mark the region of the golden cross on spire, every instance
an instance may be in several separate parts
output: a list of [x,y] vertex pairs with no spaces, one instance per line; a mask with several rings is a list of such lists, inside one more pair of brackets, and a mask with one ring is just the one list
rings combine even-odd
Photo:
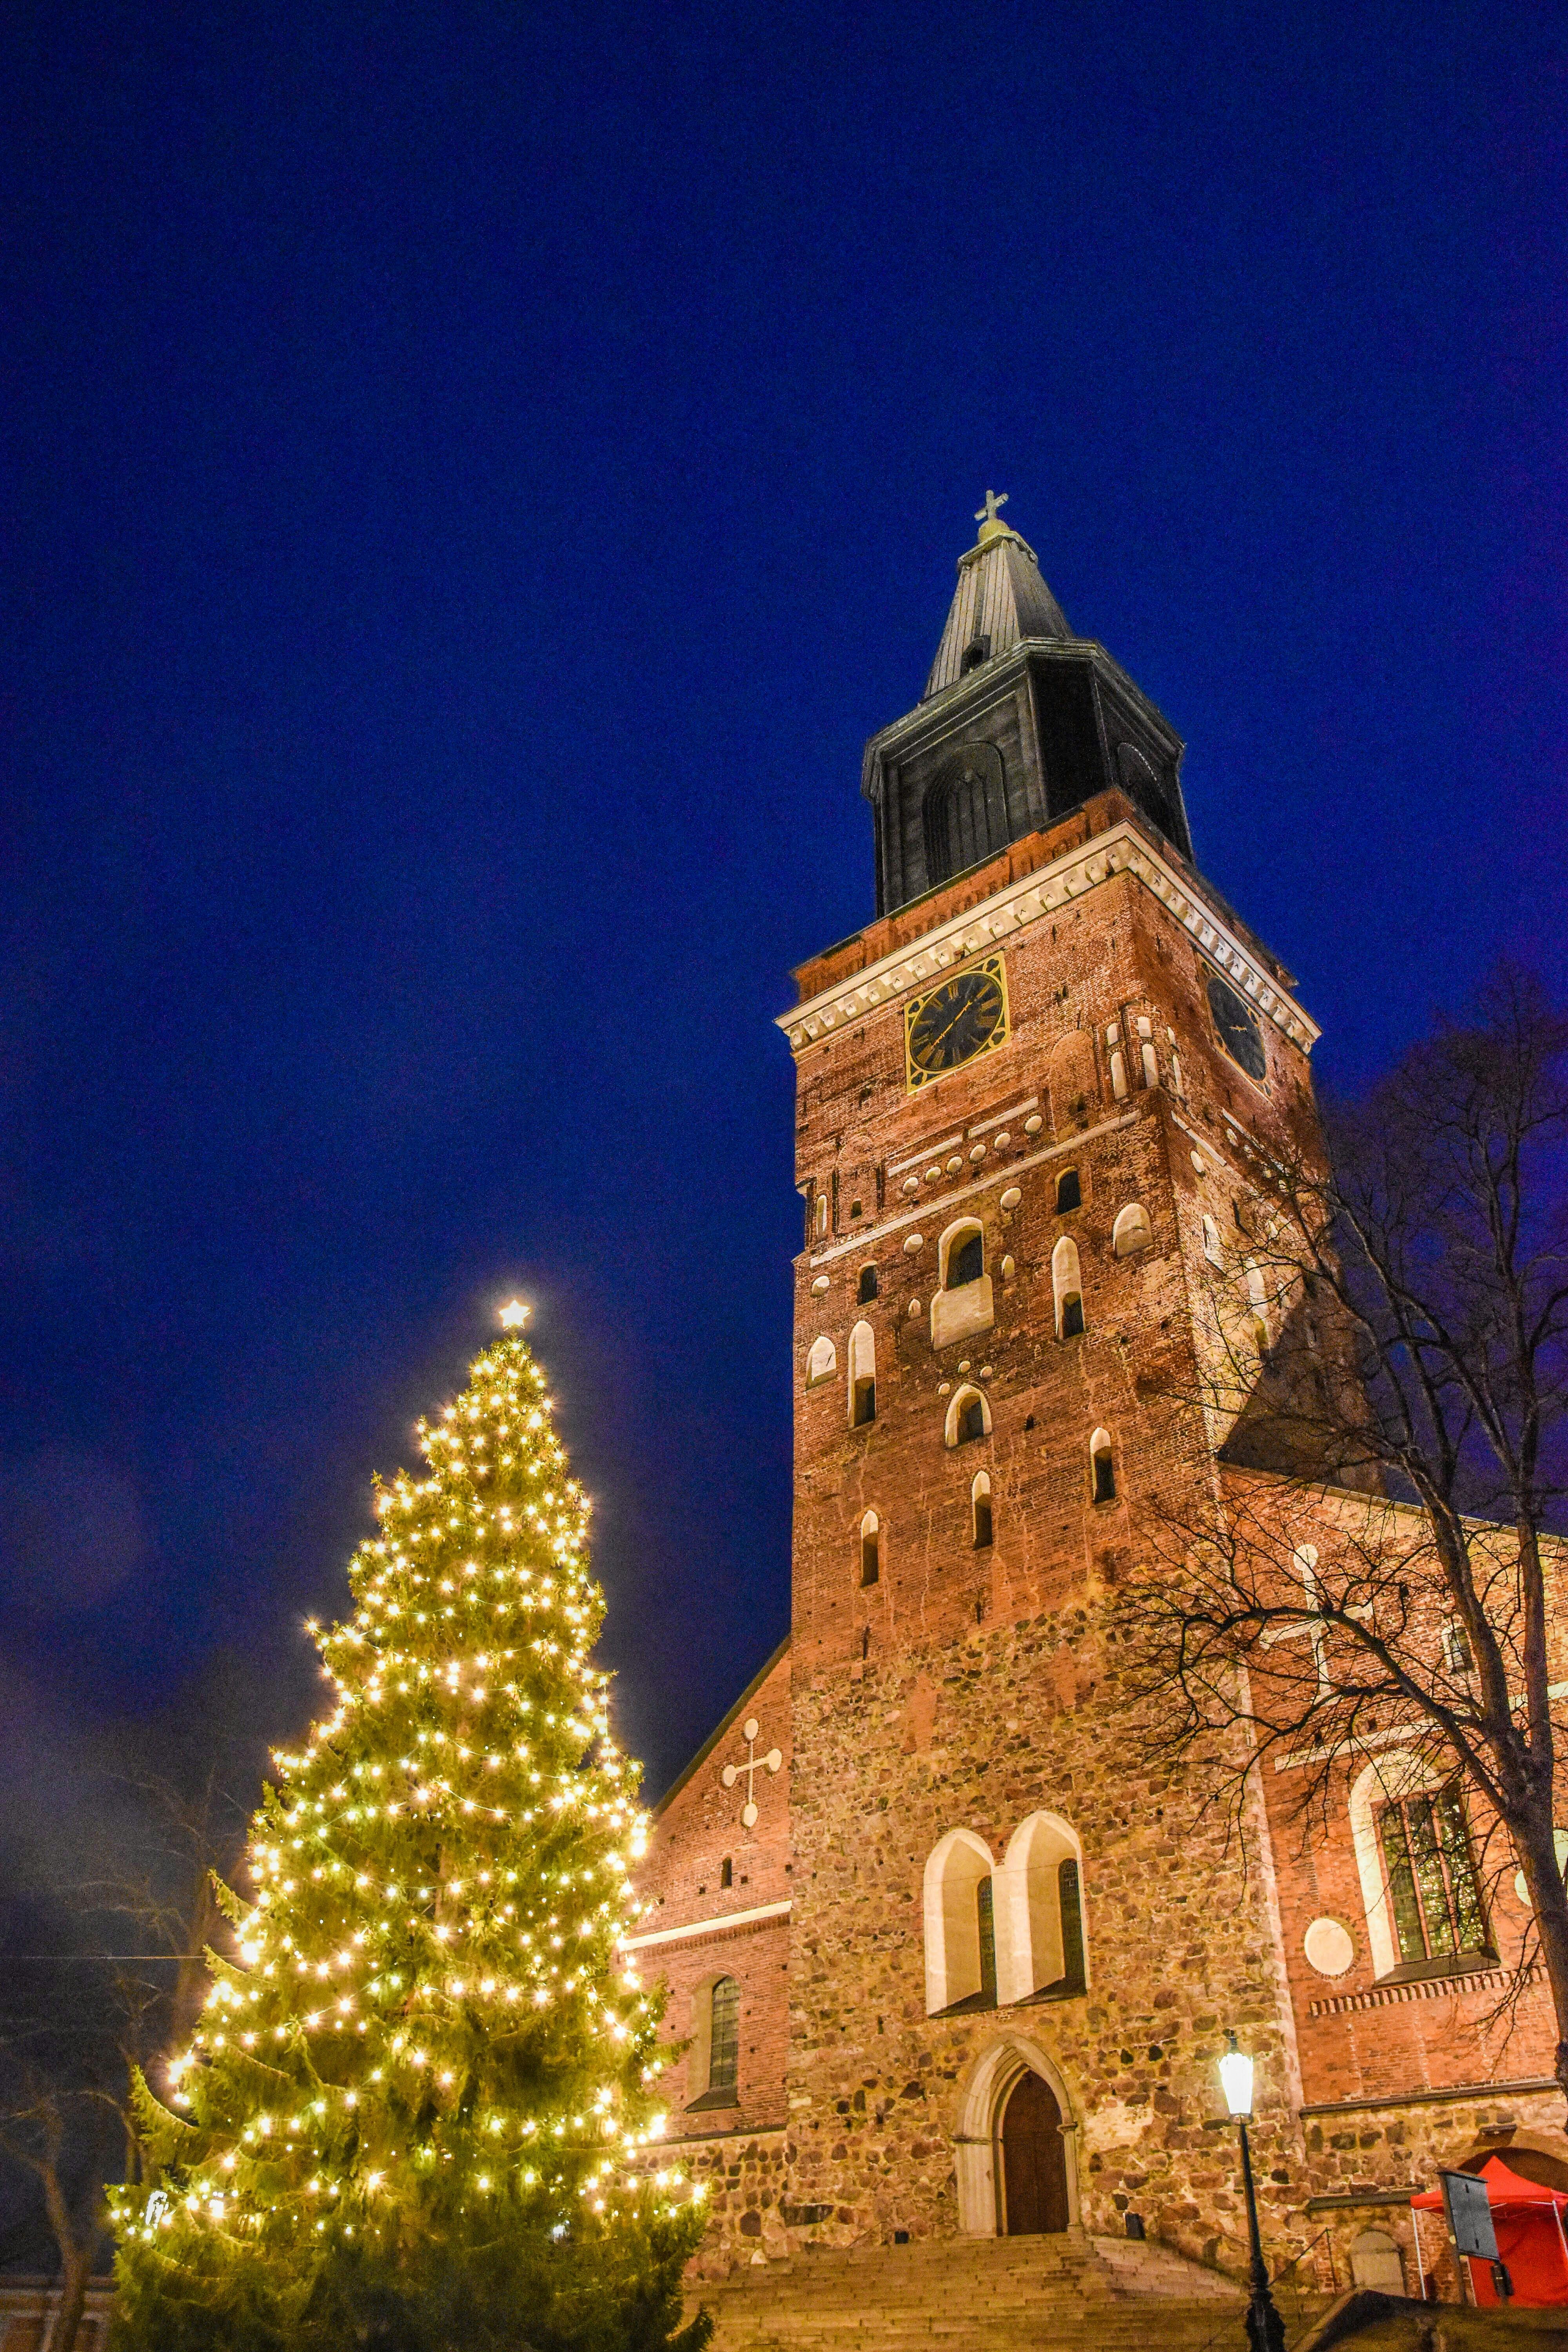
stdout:
[[984,494],[984,507],[976,512],[974,519],[977,522],[996,526],[998,522],[998,508],[1008,501],[1008,493],[996,494],[988,488]]

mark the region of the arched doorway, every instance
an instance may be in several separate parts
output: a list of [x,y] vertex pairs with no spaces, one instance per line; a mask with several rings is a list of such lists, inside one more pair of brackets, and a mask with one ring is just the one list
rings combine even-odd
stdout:
[[1001,2159],[1001,2227],[1005,2235],[1033,2234],[1067,2231],[1069,2220],[1067,2166],[1060,2107],[1048,2084],[1030,2068],[1021,2072],[1005,2102],[999,2135]]

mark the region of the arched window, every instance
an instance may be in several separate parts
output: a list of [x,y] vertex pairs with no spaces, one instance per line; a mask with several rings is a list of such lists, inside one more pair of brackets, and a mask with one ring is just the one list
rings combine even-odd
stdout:
[[976,1549],[991,1548],[993,1541],[993,1515],[990,1474],[983,1471],[977,1474],[972,1484],[972,1506],[973,1543]]
[[735,1979],[727,1976],[718,1979],[711,1990],[709,2089],[734,2092],[738,2077],[739,1985]]
[[1464,1627],[1457,1621],[1451,1621],[1443,1627],[1442,1643],[1443,1660],[1446,1672],[1454,1676],[1467,1676],[1473,1672],[1474,1661],[1468,1638]]
[[870,1324],[862,1321],[856,1324],[851,1333],[849,1347],[849,1419],[852,1426],[860,1427],[874,1422],[876,1417],[876,1380],[875,1339]]
[[1212,1265],[1221,1268],[1224,1265],[1224,1254],[1218,1227],[1212,1216],[1205,1213],[1201,1219],[1205,1255]]
[[858,1303],[865,1304],[875,1300],[879,1294],[879,1278],[877,1266],[873,1264],[862,1266],[859,1273],[858,1291]]
[[928,2015],[994,2007],[997,2000],[997,1946],[992,1856],[984,1843],[972,1832],[961,1828],[949,1832],[933,1850],[925,1867],[923,1888],[926,2007]]
[[828,1198],[826,1192],[818,1192],[816,1198],[814,1221],[816,1236],[819,1238],[826,1236],[827,1230],[828,1210]]
[[983,1392],[972,1385],[966,1384],[957,1390],[949,1403],[944,1432],[946,1444],[951,1447],[989,1435],[992,1430],[992,1419],[988,1402]]
[[1494,1958],[1461,1788],[1457,1777],[1443,1783],[1422,1759],[1405,1749],[1373,1760],[1352,1787],[1350,1807],[1352,1832],[1365,1906],[1374,1972],[1380,1979],[1430,1977],[1458,1971]]
[[687,2061],[688,2084],[695,2093],[688,2104],[689,2113],[738,2105],[739,1987],[734,1978],[721,1975],[705,1979],[695,1990],[692,2000],[690,2040]]
[[807,1355],[806,1376],[808,1385],[814,1386],[834,1375],[837,1368],[837,1351],[833,1340],[826,1336],[819,1336],[813,1342]]
[[990,1328],[995,1319],[993,1279],[986,1271],[984,1232],[978,1220],[971,1215],[956,1219],[938,1238],[938,1262],[940,1285],[930,1307],[932,1348],[941,1349]]
[[1079,1252],[1075,1241],[1064,1234],[1058,1242],[1052,1254],[1052,1276],[1058,1337],[1062,1339],[1080,1335],[1085,1328]]
[[955,1289],[981,1279],[984,1272],[983,1232],[978,1226],[964,1229],[949,1247],[946,1269],[946,1288]]
[[1091,1436],[1089,1446],[1093,1501],[1097,1504],[1109,1502],[1116,1497],[1116,1487],[1113,1454],[1110,1434],[1102,1427],[1095,1430]]
[[1002,757],[994,745],[977,742],[963,745],[923,796],[922,812],[928,883],[932,886],[969,868],[1006,845],[1009,836]]
[[1126,1204],[1118,1213],[1113,1224],[1112,1240],[1113,1255],[1119,1257],[1130,1256],[1149,1248],[1153,1240],[1148,1212],[1137,1202]]
[[727,1889],[732,1886],[732,1857],[723,1856],[721,1863],[720,1884],[721,1889]]
[[1043,1811],[1026,1817],[1009,1842],[1004,1862],[995,1874],[998,1998],[1005,2003],[1043,1997],[1065,1999],[1082,1994],[1088,1987],[1081,1878],[1081,1849],[1077,1834],[1062,1817]]
[[876,1511],[868,1511],[861,1520],[859,1535],[860,1581],[862,1588],[879,1583],[879,1520]]
[[1057,1180],[1056,1208],[1059,1215],[1080,1208],[1082,1198],[1079,1173],[1076,1168],[1069,1168],[1060,1172]]

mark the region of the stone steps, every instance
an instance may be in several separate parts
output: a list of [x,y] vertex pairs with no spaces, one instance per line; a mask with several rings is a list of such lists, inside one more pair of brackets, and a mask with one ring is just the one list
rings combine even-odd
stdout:
[[1235,2283],[1161,2246],[1066,2233],[1060,2236],[820,2250],[740,2268],[726,2279],[692,2290],[689,2301],[704,2303],[715,2317],[714,2352],[1244,2352],[1243,2295]]

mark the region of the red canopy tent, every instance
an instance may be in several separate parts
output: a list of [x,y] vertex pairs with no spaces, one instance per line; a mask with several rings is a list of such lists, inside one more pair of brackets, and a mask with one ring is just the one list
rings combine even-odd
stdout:
[[[1568,2207],[1568,2194],[1515,2175],[1497,2155],[1479,2167],[1478,2176],[1485,2181],[1500,2258],[1510,2273],[1513,2301],[1520,2305],[1541,2306],[1568,2305],[1568,2239],[1563,2218]],[[1489,2263],[1471,2258],[1469,2264],[1477,2302],[1494,2305],[1499,2300]],[[1411,2200],[1414,2212],[1442,2210],[1441,2188],[1416,2194]]]

